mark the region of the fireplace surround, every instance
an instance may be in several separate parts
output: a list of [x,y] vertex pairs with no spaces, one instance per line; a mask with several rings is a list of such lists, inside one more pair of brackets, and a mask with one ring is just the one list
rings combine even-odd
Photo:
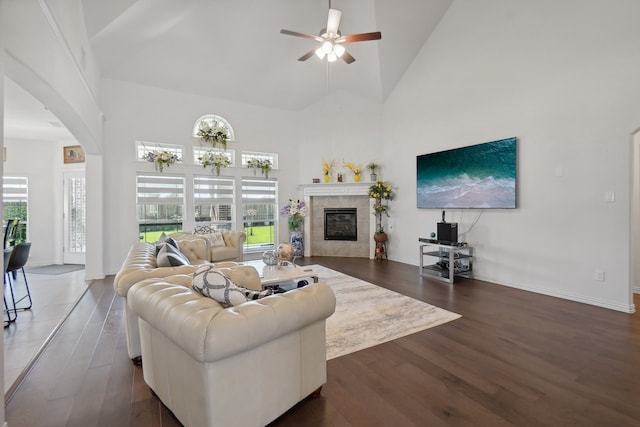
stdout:
[[[304,256],[332,256],[373,258],[375,243],[372,238],[375,231],[375,222],[372,214],[371,201],[368,195],[368,188],[372,183],[358,183],[312,184],[300,185],[308,211],[304,224],[305,240]],[[324,208],[355,208],[357,220],[357,240],[324,240]]]

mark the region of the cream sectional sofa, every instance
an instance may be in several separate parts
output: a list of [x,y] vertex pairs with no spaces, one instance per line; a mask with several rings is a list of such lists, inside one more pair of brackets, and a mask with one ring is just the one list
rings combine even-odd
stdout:
[[210,240],[209,235],[204,234],[194,234],[183,232],[172,233],[168,235],[178,241],[187,240],[194,240],[201,239],[207,241],[208,253],[202,257],[203,259],[210,262],[232,261],[241,262],[243,259],[243,246],[246,239],[246,233],[239,231],[231,231],[223,230],[221,232],[224,243],[224,246],[212,246]]
[[[170,276],[184,274],[191,275],[201,264],[220,260],[213,255],[220,255],[223,259],[228,256],[218,251],[213,252],[206,239],[187,233],[171,235],[177,240],[180,250],[188,259],[191,264],[172,267],[158,267],[156,260],[156,248],[154,244],[142,242],[133,244],[119,271],[114,279],[113,285],[117,294],[126,299],[130,288],[135,284],[148,278],[164,278]],[[223,261],[221,262],[214,262],[215,266],[233,268],[228,271],[231,280],[244,287],[257,290],[261,290],[260,279],[254,268],[247,266],[239,266],[237,261]],[[125,316],[128,354],[135,363],[139,362],[141,353],[138,330],[137,316],[130,311],[125,300]],[[235,245],[239,245],[241,254],[245,234],[241,232],[227,232],[229,239],[233,240]],[[233,260],[238,258],[234,255]]]
[[234,307],[224,308],[217,302],[190,289],[191,276],[184,275],[167,278],[148,279],[131,286],[127,300],[129,309],[138,317],[142,354],[144,380],[164,403],[185,426],[265,426],[298,402],[318,390],[326,381],[326,351],[325,320],[335,311],[335,297],[330,287],[324,284],[313,284],[281,294],[272,295],[259,300],[246,302]]

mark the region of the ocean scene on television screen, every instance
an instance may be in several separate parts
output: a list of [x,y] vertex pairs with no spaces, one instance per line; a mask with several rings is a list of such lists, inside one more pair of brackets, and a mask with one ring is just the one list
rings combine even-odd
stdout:
[[502,140],[417,156],[417,208],[516,208],[516,137]]

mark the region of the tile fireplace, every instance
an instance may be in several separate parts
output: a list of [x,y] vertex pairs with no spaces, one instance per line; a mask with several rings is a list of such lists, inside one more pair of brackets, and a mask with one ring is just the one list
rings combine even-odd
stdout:
[[[375,230],[375,223],[368,194],[369,183],[337,183],[335,184],[314,184],[301,186],[308,212],[304,225],[305,239],[305,256],[335,256],[373,258],[375,243],[372,237]],[[327,236],[325,224],[327,220],[331,221],[329,225],[329,234]]]

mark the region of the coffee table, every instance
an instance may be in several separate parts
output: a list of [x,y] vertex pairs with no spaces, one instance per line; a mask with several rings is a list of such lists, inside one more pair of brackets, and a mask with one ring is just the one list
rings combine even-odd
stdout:
[[283,286],[290,282],[294,282],[294,287],[297,286],[297,282],[304,279],[311,278],[314,283],[318,283],[318,278],[317,274],[312,268],[305,266],[297,266],[292,263],[288,263],[284,265],[267,265],[261,260],[243,261],[244,264],[253,266],[259,273],[261,283],[263,288],[273,288],[282,287],[287,289],[292,286]]

